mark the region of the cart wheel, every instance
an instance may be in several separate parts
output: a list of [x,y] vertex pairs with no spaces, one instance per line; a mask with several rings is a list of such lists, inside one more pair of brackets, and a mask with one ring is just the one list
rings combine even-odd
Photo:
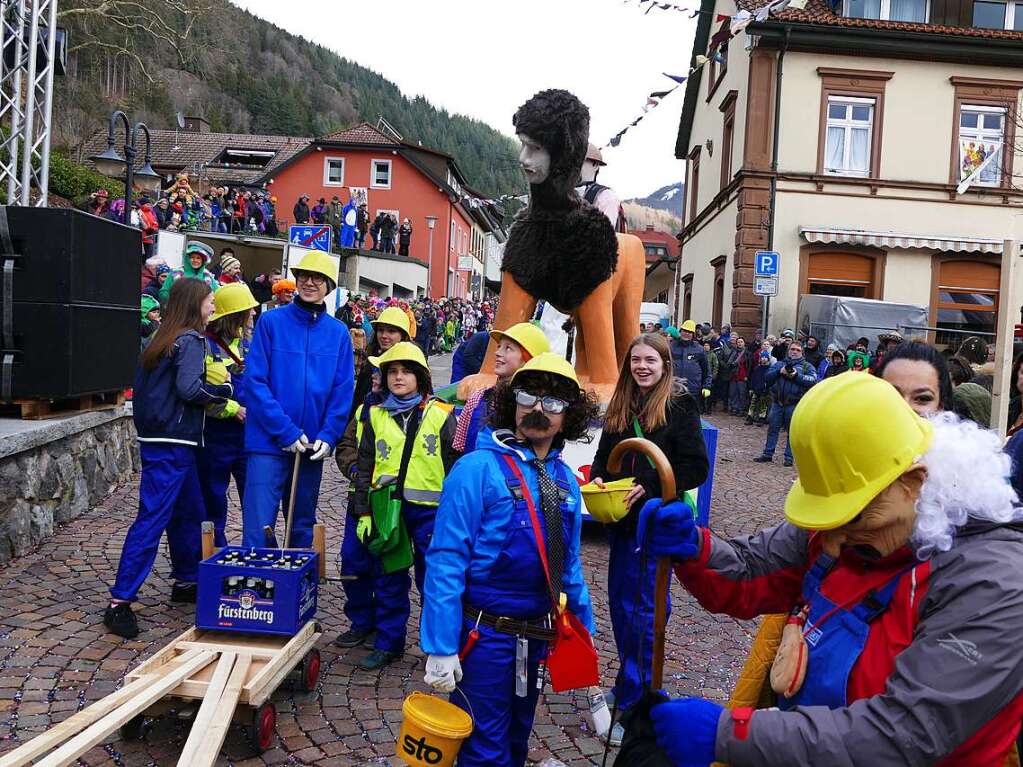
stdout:
[[254,710],[253,714],[252,725],[249,729],[249,741],[257,753],[261,753],[270,748],[274,742],[277,717],[274,704],[267,701]]
[[304,656],[301,669],[301,676],[299,682],[299,686],[302,691],[307,693],[314,692],[316,689],[321,666],[321,659],[319,649],[312,649]]
[[144,732],[144,716],[139,715],[124,723],[120,729],[120,733],[122,740],[131,741],[142,739]]

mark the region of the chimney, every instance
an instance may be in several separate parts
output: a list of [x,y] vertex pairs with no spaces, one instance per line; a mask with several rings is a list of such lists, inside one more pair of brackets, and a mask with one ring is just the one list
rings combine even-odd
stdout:
[[184,118],[184,132],[199,133],[206,133],[210,132],[210,123],[204,118],[196,116],[189,116]]
[[646,227],[646,231],[651,232],[655,231],[654,230],[654,225],[652,224],[647,224]]

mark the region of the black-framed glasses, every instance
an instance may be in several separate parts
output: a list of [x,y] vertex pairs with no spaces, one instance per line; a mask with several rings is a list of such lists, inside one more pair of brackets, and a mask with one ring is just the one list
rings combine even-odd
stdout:
[[515,399],[517,405],[527,408],[534,408],[537,402],[539,401],[544,412],[551,414],[561,414],[570,404],[562,399],[552,396],[538,396],[530,393],[522,389],[514,389],[513,392]]
[[327,278],[323,275],[315,273],[301,272],[303,273],[296,273],[296,283],[308,282],[316,286],[321,286],[325,284]]

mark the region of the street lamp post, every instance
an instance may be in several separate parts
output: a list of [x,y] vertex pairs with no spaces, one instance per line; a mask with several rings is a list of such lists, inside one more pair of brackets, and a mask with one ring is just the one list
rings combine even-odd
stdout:
[[433,234],[438,218],[437,216],[425,216],[429,232],[428,259],[428,281],[426,293],[427,299],[432,298],[431,292],[432,284],[432,256]]
[[[125,201],[123,215],[123,223],[129,226],[133,192],[133,186],[136,176],[145,191],[158,191],[161,178],[152,168],[151,141],[149,130],[144,123],[138,122],[132,127],[129,119],[123,111],[115,110],[110,116],[108,125],[107,148],[104,152],[91,158],[101,174],[113,177],[119,176],[123,169],[125,185]],[[136,173],[134,166],[138,134],[140,130],[145,134],[146,144],[144,165]],[[115,149],[115,129],[118,119],[123,123],[125,132],[124,158]]]

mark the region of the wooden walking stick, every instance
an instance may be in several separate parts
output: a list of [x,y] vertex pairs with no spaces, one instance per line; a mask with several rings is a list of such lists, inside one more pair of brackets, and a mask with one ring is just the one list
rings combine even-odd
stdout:
[[294,465],[292,474],[286,522],[284,544],[283,548],[288,550],[291,546],[291,535],[293,526],[293,522],[301,458],[301,453],[296,450],[294,460]]
[[[667,616],[667,607],[671,570],[671,561],[669,557],[662,557],[657,560],[654,602],[654,637],[652,653],[650,688],[656,690],[662,688],[665,648],[665,632]],[[619,473],[624,454],[631,451],[641,453],[648,458],[658,474],[661,487],[661,494],[664,504],[676,500],[676,485],[673,471],[667,458],[661,449],[651,441],[643,438],[628,438],[616,445],[609,456],[607,466],[610,473]],[[645,541],[639,541],[640,546],[644,546]]]

